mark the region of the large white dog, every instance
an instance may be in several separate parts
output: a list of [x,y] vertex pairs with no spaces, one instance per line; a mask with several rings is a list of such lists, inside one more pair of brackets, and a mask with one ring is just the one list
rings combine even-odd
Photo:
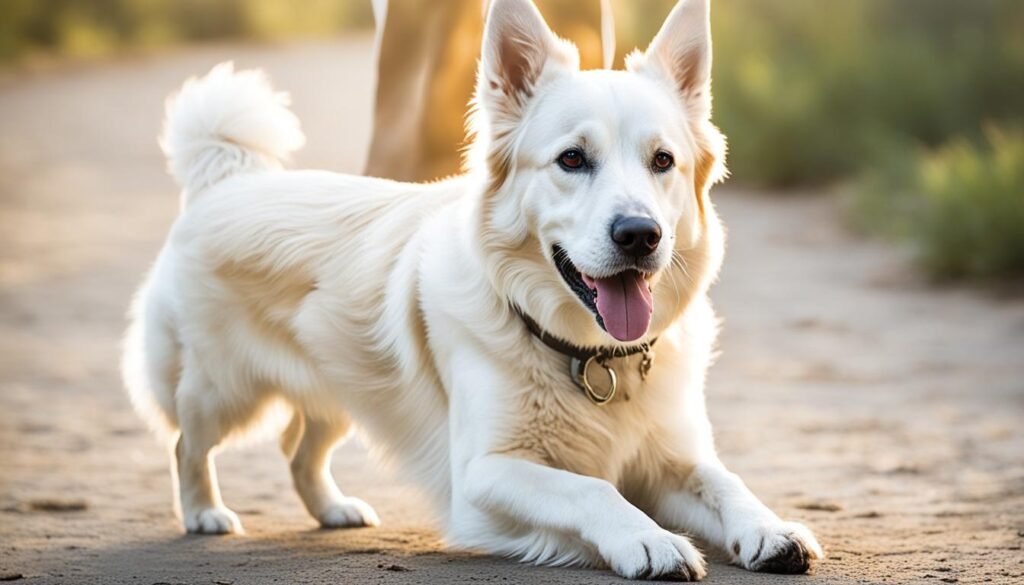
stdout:
[[530,0],[494,0],[487,19],[466,175],[432,184],[407,184],[314,171],[283,171],[279,161],[304,142],[297,120],[261,74],[219,66],[203,79],[189,81],[170,104],[162,143],[183,191],[183,210],[137,298],[124,361],[126,383],[140,412],[175,432],[174,463],[181,517],[187,532],[238,533],[242,526],[220,497],[211,452],[226,439],[258,422],[272,405],[285,403],[295,413],[282,439],[297,491],[311,514],[325,527],[376,525],[379,519],[367,503],[341,494],[329,471],[330,453],[355,424],[431,495],[450,543],[536,563],[603,565],[628,578],[698,580],[706,574],[702,555],[680,531],[700,537],[752,571],[802,572],[823,553],[809,529],[774,515],[716,457],[702,389],[718,326],[706,294],[723,258],[723,232],[707,190],[723,173],[724,140],[711,122],[709,0],[680,1],[647,51],[630,56],[627,71],[579,71],[576,48],[554,36]]

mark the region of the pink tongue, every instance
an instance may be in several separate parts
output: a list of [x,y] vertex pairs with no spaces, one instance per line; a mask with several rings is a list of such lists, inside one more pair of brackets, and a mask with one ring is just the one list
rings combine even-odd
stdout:
[[599,279],[587,279],[597,290],[596,308],[603,320],[606,330],[619,341],[633,341],[643,336],[648,330],[653,309],[653,299],[647,283],[641,274],[636,271],[630,270],[611,277]]

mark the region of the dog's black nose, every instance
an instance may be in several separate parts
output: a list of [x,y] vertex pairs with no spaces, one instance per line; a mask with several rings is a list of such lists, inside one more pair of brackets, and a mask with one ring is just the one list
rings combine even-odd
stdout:
[[635,217],[619,217],[615,219],[611,227],[611,238],[624,254],[639,258],[652,254],[657,248],[662,236],[660,225],[651,218],[634,216]]

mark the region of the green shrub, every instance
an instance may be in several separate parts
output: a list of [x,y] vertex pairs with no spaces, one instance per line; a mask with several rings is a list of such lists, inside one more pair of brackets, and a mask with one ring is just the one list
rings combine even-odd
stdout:
[[831,183],[861,170],[890,142],[917,142],[934,147],[959,134],[975,138],[982,121],[1021,120],[1024,110],[1024,3],[1017,0],[732,0],[716,3],[712,14],[715,36],[715,117],[730,139],[730,165],[735,181],[774,187]]
[[922,151],[913,155],[896,149],[856,184],[853,212],[856,221],[867,230],[911,242],[924,266],[937,278],[950,279],[967,278],[992,279],[1024,276],[1024,130],[1001,131],[990,126],[980,144],[960,138],[932,152]]
[[303,37],[325,37],[349,28],[370,28],[373,24],[371,0],[185,0],[0,0],[0,60],[17,60],[36,53],[47,53],[73,57],[94,57],[139,47],[160,46],[182,42],[216,39],[273,39]]

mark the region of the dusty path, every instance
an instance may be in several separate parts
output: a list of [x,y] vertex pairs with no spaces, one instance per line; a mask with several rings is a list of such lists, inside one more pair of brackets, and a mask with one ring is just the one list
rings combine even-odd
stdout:
[[[172,516],[165,455],[130,410],[117,376],[118,344],[129,296],[157,249],[176,211],[176,195],[155,143],[164,96],[184,79],[226,58],[268,69],[280,87],[290,89],[310,140],[296,164],[357,172],[368,136],[370,72],[367,42],[273,48],[218,47],[3,81],[0,90],[0,576],[22,574],[28,583],[466,583],[470,582],[583,583],[621,582],[608,572],[534,568],[485,557],[444,552],[416,493],[377,468],[358,444],[346,445],[335,459],[335,473],[345,490],[374,503],[386,526],[377,530],[317,531],[290,488],[286,466],[272,443],[223,454],[219,459],[224,495],[250,531],[245,537],[199,538],[182,536]],[[713,296],[725,320],[721,359],[710,376],[709,397],[723,458],[779,513],[811,524],[832,556],[810,577],[755,576],[721,564],[713,565],[708,583],[1024,583],[1024,301],[995,300],[971,291],[936,291],[916,282],[904,260],[888,249],[856,240],[843,232],[833,203],[820,198],[774,198],[721,190],[715,195],[732,235],[725,273]],[[82,511],[45,511],[47,501],[84,504]]]

